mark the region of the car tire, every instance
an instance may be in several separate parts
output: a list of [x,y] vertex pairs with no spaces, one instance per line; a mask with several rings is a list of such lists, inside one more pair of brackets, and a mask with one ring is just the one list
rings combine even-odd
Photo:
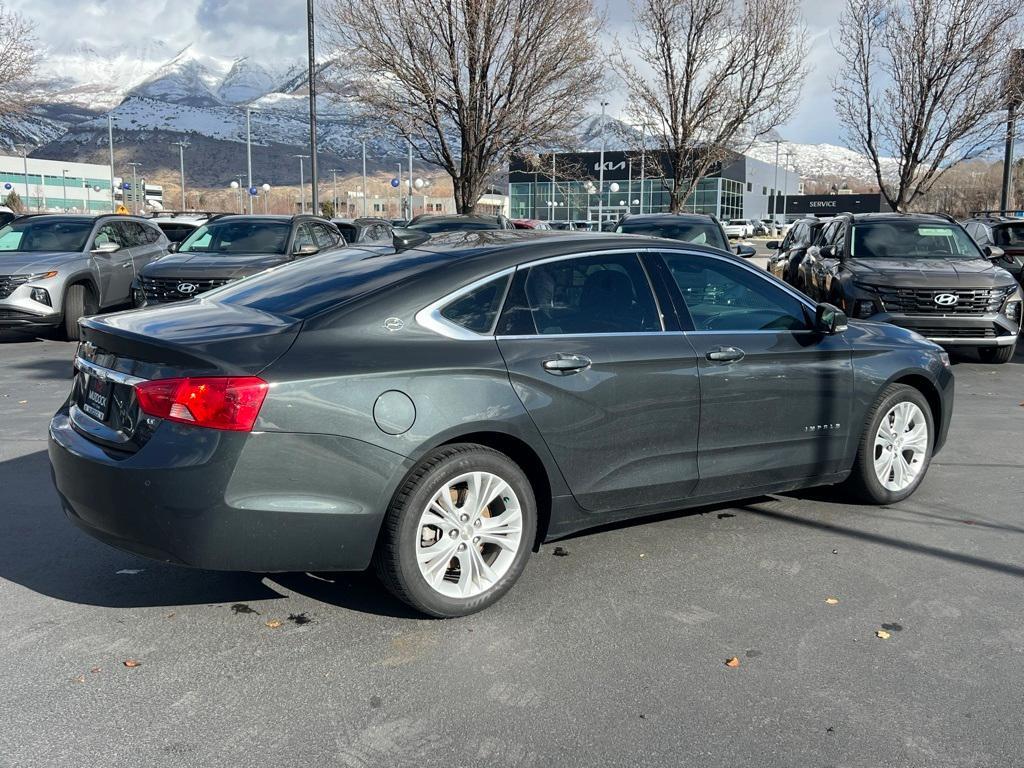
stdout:
[[95,313],[97,309],[91,291],[87,285],[79,283],[69,287],[64,297],[63,310],[63,328],[66,339],[70,341],[76,341],[80,339],[79,321],[82,317]]
[[[443,447],[426,457],[408,476],[396,494],[385,517],[373,562],[382,584],[399,599],[426,615],[439,618],[460,617],[482,610],[499,600],[515,583],[523,571],[536,535],[537,508],[532,486],[522,469],[505,454],[477,444],[454,444]],[[479,505],[479,497],[495,492],[485,504]],[[482,486],[488,490],[478,494],[473,490]],[[437,550],[432,560],[429,550]]]
[[[930,406],[920,391],[907,385],[893,384],[885,388],[873,407],[868,412],[848,486],[859,499],[870,504],[889,504],[899,502],[914,493],[926,474],[931,459],[935,436],[934,422]],[[922,424],[924,428],[923,439],[916,431]]]
[[994,347],[982,347],[978,348],[978,354],[982,362],[994,364],[1004,364],[1010,362],[1015,354],[1016,344],[1010,346]]

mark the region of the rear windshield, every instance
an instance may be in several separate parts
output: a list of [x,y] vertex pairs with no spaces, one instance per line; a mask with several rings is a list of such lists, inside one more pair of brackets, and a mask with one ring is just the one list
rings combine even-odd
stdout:
[[726,250],[730,250],[718,226],[707,222],[627,222],[617,226],[617,232],[658,237],[699,244],[704,244]]
[[291,224],[287,222],[243,221],[216,222],[200,227],[184,240],[178,251],[184,253],[237,254],[284,254],[291,230]]
[[360,248],[345,248],[306,258],[264,271],[253,276],[230,284],[206,295],[211,299],[221,303],[246,307],[281,316],[304,319],[341,304],[350,299],[400,281],[442,257],[432,252],[408,252],[378,256],[373,250]]
[[501,229],[496,221],[476,219],[453,219],[451,220],[427,220],[410,224],[407,228],[430,233],[461,231],[494,230]]
[[854,223],[851,257],[859,258],[982,258],[982,254],[973,240],[960,225],[937,222],[927,222],[908,220],[879,220]]
[[13,221],[0,229],[0,251],[44,252],[49,251],[82,252],[93,226],[93,220],[27,219]]
[[1024,247],[1024,223],[1020,224],[1010,224],[997,226],[993,230],[993,239],[995,244],[999,246],[1020,247]]

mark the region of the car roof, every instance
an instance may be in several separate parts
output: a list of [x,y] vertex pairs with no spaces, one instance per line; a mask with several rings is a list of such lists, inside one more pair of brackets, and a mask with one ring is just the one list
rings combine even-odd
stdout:
[[708,221],[717,222],[714,216],[709,214],[693,213],[650,213],[646,214],[628,214],[621,219],[619,223],[641,221]]
[[148,217],[137,215],[108,213],[104,214],[57,213],[28,213],[17,216],[18,220],[30,219],[37,220],[71,220],[90,221],[94,222],[105,219],[138,221],[145,222],[151,221]]
[[842,217],[849,218],[855,221],[912,220],[931,222],[958,223],[950,216],[944,214],[930,213],[911,213],[889,212],[873,212],[871,213],[856,213],[858,214],[846,213],[838,214],[837,218]]

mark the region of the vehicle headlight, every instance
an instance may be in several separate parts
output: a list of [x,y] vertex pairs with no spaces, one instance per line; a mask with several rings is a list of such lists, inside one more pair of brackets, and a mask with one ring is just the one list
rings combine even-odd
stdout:
[[1022,315],[1022,294],[1019,288],[1012,291],[1004,303],[1002,309],[1002,313],[1010,320],[1020,324]]
[[883,309],[880,299],[878,297],[878,289],[868,284],[857,281],[853,281],[853,285],[859,293],[866,293],[869,297],[854,297],[849,302],[850,315],[855,318],[865,319],[874,315]]
[[949,354],[945,351],[941,351],[939,354],[939,358],[942,364],[946,368],[951,368],[951,363]]
[[33,301],[50,306],[52,305],[48,291],[42,288],[32,288],[31,291],[30,296]]

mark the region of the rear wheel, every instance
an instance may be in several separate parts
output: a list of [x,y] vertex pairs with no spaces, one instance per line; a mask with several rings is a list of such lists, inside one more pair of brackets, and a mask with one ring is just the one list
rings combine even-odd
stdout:
[[982,347],[978,348],[978,353],[980,358],[983,362],[997,364],[1003,364],[1009,362],[1014,356],[1016,344],[1010,346],[994,347]]
[[80,336],[79,321],[82,317],[96,313],[98,309],[92,292],[86,284],[75,284],[68,288],[64,298],[63,310],[64,320],[64,333],[67,339],[71,341],[79,340]]
[[906,385],[894,384],[886,388],[870,412],[861,438],[850,484],[855,493],[866,502],[876,504],[891,504],[907,498],[915,491],[925,476],[930,461],[934,439],[934,426],[929,404],[918,390]]
[[425,459],[404,483],[388,510],[374,564],[382,583],[397,597],[422,612],[437,617],[456,617],[479,611],[500,599],[521,575],[535,537],[537,516],[535,498],[529,482],[521,468],[502,453],[479,445],[459,444],[444,447]]

